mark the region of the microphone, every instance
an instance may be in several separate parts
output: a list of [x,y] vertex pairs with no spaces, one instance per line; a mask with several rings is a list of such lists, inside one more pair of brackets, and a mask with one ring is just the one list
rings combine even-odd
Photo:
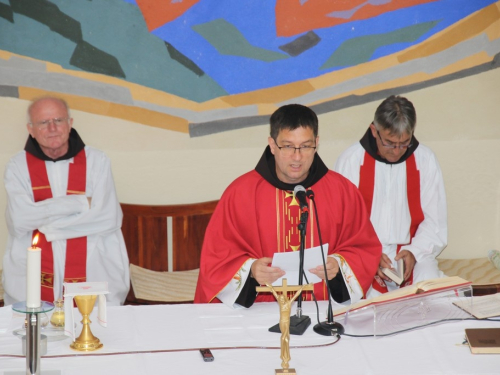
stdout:
[[309,210],[309,206],[306,199],[307,193],[305,188],[301,185],[296,185],[294,189],[294,195],[298,201],[301,211],[304,212]]

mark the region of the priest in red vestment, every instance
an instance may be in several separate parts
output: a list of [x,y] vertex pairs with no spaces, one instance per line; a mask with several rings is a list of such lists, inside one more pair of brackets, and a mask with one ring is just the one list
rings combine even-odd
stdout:
[[[206,232],[201,257],[200,273],[195,298],[195,303],[222,302],[231,307],[249,307],[256,301],[275,301],[272,293],[257,293],[255,287],[267,283],[271,284],[286,273],[279,268],[270,266],[274,253],[296,251],[300,248],[299,224],[301,209],[293,193],[295,186],[301,185],[308,191],[313,191],[317,208],[317,216],[310,199],[305,249],[313,247],[328,244],[328,255],[326,265],[327,282],[331,288],[333,301],[344,302],[349,300],[353,303],[364,297],[377,270],[381,254],[381,245],[370,222],[362,197],[357,188],[345,178],[327,168],[317,153],[319,143],[317,115],[310,109],[301,105],[294,104],[281,107],[270,117],[271,129],[267,147],[255,169],[236,179],[225,191],[213,215]],[[325,268],[321,264],[309,270],[322,280],[314,285],[314,292],[317,299],[323,300],[328,298],[328,290],[325,280]],[[312,299],[311,292],[303,292],[304,301]]]

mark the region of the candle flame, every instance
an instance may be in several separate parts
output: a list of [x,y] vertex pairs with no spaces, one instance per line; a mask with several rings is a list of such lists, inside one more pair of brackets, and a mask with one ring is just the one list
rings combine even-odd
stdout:
[[32,247],[35,247],[37,245],[39,236],[39,233],[37,233],[33,239],[32,243]]

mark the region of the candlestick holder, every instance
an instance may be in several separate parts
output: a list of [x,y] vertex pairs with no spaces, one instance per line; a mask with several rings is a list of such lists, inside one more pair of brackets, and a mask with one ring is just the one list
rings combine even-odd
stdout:
[[13,310],[20,313],[25,313],[27,322],[26,333],[26,374],[33,375],[40,375],[40,319],[39,315],[45,313],[50,312],[55,306],[51,303],[42,301],[40,307],[33,308],[31,307],[27,307],[26,301],[13,304]]
[[90,328],[90,321],[89,317],[94,307],[97,295],[82,295],[80,296],[75,296],[74,299],[79,310],[83,318],[81,322],[83,325],[82,331],[80,335],[70,346],[73,349],[79,351],[93,351],[99,349],[103,347],[103,345],[98,338],[93,335]]

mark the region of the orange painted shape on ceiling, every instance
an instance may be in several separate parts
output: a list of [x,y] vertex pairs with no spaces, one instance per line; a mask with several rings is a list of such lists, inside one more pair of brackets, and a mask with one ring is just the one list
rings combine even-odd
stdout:
[[35,88],[23,87],[19,86],[19,99],[32,101],[37,98],[45,96],[54,96],[64,99],[68,104],[71,109],[78,110],[105,116],[112,117],[134,122],[141,124],[163,129],[185,133],[189,133],[189,128],[188,121],[182,118],[142,108],[113,103],[103,100],[56,92],[53,92]]
[[135,0],[140,9],[146,22],[149,32],[175,19],[186,12],[191,7],[200,1],[198,0],[186,0],[178,2],[151,0]]
[[456,25],[451,26],[438,34],[433,36],[428,40],[416,46],[407,52],[400,55],[399,60],[402,63],[407,61],[432,55],[454,46],[463,41],[474,37],[483,32],[491,25],[498,22],[500,18],[500,11],[496,4],[493,4],[469,16]]
[[221,97],[222,100],[233,107],[265,103],[275,103],[291,99],[308,93],[315,90],[307,80],[303,80],[284,85],[274,87],[266,89],[257,90],[252,92],[232,95]]
[[288,37],[321,28],[325,28],[357,20],[368,19],[387,12],[416,5],[432,2],[437,0],[393,0],[385,4],[375,6],[368,4],[355,11],[350,18],[337,18],[327,15],[333,12],[338,12],[349,11],[367,2],[364,0],[309,0],[302,5],[300,0],[277,0],[275,9],[276,15],[276,24],[277,36],[283,36]]

